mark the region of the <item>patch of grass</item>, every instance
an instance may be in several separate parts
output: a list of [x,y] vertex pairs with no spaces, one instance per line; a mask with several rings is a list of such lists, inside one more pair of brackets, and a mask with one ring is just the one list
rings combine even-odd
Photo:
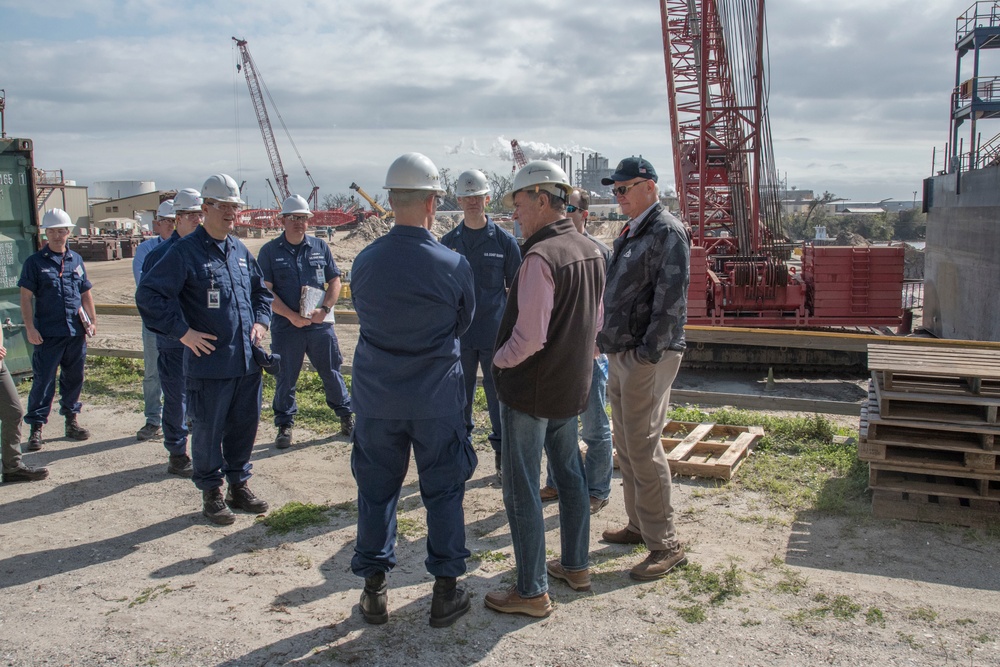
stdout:
[[989,643],[993,641],[993,638],[990,634],[982,633],[971,638],[978,643],[984,644]]
[[500,563],[509,560],[509,556],[503,552],[491,550],[487,550],[483,551],[476,551],[471,554],[469,560],[492,563]]
[[907,620],[918,621],[932,622],[938,618],[938,613],[929,607],[918,607],[910,610],[907,615]]
[[766,433],[734,483],[750,490],[762,493],[772,505],[792,510],[811,509],[827,512],[843,512],[851,509],[865,494],[868,482],[867,466],[858,460],[855,440],[836,442],[834,436],[857,434],[850,429],[838,427],[821,415],[781,417],[746,410],[722,409],[709,414],[695,408],[678,408],[669,413],[670,418],[681,421],[712,422],[737,426],[760,425]]
[[822,603],[818,606],[801,610],[787,617],[795,626],[804,623],[809,620],[825,618],[831,615],[838,620],[852,620],[861,610],[861,606],[853,601],[849,596],[839,595],[832,598],[822,593],[818,593],[812,597],[813,602]]
[[[339,434],[340,423],[333,412],[327,405],[321,379],[315,371],[303,371],[299,377],[296,388],[296,401],[298,409],[295,419],[296,426],[300,427],[322,436]],[[261,423],[270,423],[273,419],[272,403],[275,389],[275,376],[265,373],[263,377],[263,396],[261,414]],[[344,374],[344,379],[349,393],[351,386],[351,377]]]
[[805,589],[808,583],[808,579],[799,573],[785,566],[781,571],[782,578],[773,587],[775,592],[792,595],[797,595]]
[[958,619],[954,622],[959,626],[974,625],[978,622],[976,620],[968,618],[961,618],[963,619]]
[[397,533],[399,537],[416,538],[422,536],[426,531],[426,526],[422,521],[409,517],[397,515]]
[[681,575],[688,585],[689,594],[694,596],[701,595],[709,595],[709,604],[716,605],[721,604],[730,598],[741,596],[746,592],[743,582],[744,575],[734,562],[726,569],[720,571],[706,572],[697,564],[689,564],[683,567]]
[[[103,400],[117,402],[142,402],[143,360],[108,357],[87,357],[86,364],[83,391],[88,400]],[[29,382],[21,385],[30,388]]]
[[696,624],[703,623],[707,618],[704,608],[700,605],[691,605],[693,606],[674,608],[681,619],[690,624]]
[[741,627],[753,627],[761,625],[762,621],[754,619],[746,619],[740,623]]
[[898,639],[903,643],[908,645],[911,649],[916,650],[922,648],[922,644],[916,641],[913,635],[907,634],[902,632],[898,632],[897,635]]
[[315,525],[321,525],[328,522],[330,506],[292,501],[257,520],[266,525],[270,534],[283,534]]
[[866,623],[869,625],[877,625],[881,627],[885,627],[885,619],[884,614],[878,607],[870,607],[867,611],[865,617]]
[[146,589],[139,594],[134,600],[129,603],[128,607],[131,608],[145,603],[154,600],[161,595],[164,595],[174,591],[166,584],[160,584],[160,585]]

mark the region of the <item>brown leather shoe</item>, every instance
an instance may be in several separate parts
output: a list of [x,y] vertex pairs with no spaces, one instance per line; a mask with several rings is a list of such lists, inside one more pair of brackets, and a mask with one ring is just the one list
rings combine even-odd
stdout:
[[630,577],[635,580],[642,581],[650,581],[664,577],[675,567],[687,563],[685,552],[680,547],[675,550],[652,550],[644,561],[633,567],[630,571]]
[[486,594],[484,601],[486,606],[501,613],[517,613],[539,618],[544,618],[551,614],[552,608],[550,600],[547,593],[531,598],[523,598],[517,593],[516,586],[504,591],[493,591]]
[[619,530],[607,530],[602,533],[602,539],[606,542],[614,544],[624,544],[631,545],[642,544],[643,540],[641,534],[631,531],[627,527]]
[[547,572],[551,577],[565,581],[573,590],[582,592],[591,591],[591,581],[589,568],[577,571],[566,571],[558,559],[548,560],[546,566]]
[[540,500],[543,502],[547,502],[559,499],[558,498],[558,491],[554,488],[547,485],[541,488],[540,493]]
[[595,514],[608,505],[610,499],[601,499],[590,495],[590,513]]

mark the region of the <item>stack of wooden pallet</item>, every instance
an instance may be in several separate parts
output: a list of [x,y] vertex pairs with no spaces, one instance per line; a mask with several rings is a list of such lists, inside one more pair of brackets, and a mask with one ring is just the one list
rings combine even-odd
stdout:
[[994,350],[921,346],[872,345],[868,346],[868,364],[872,374],[869,404],[862,410],[859,457],[869,463],[874,515],[881,518],[906,519],[979,527],[1000,526],[1000,423],[997,416],[1000,403],[1000,355]]

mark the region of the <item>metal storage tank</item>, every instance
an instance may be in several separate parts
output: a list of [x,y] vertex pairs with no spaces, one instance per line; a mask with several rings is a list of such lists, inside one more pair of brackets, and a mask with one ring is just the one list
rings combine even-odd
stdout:
[[88,196],[92,199],[120,199],[155,192],[156,188],[154,181],[102,181],[100,182],[95,182],[88,187]]
[[4,345],[7,351],[4,361],[13,376],[30,373],[32,347],[27,341],[20,309],[20,290],[17,284],[24,261],[38,249],[37,232],[37,214],[35,204],[35,185],[33,179],[33,146],[30,139],[2,138],[0,142],[0,325],[3,329]]

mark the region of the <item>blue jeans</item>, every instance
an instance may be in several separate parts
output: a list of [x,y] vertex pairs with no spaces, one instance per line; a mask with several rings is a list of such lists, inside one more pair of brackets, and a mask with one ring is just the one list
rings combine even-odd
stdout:
[[[587,405],[584,412],[579,416],[582,438],[588,447],[585,459],[586,475],[590,496],[599,499],[607,499],[610,495],[613,466],[613,448],[609,417],[606,411],[606,389],[608,374],[608,358],[602,354],[599,358],[594,360],[592,382]],[[549,464],[546,485],[558,490],[553,479],[551,464]]]
[[145,411],[144,409],[146,423],[157,425],[161,425],[161,387],[158,369],[158,358],[157,335],[143,325],[142,330],[143,358],[144,362],[143,390]]
[[470,438],[473,428],[472,416],[474,409],[474,401],[478,369],[482,368],[483,378],[483,385],[492,431],[488,437],[494,451],[499,453],[501,446],[501,427],[499,409],[499,403],[492,374],[492,363],[493,351],[468,348],[462,347],[461,352],[461,363],[465,381],[467,402],[465,410],[466,425]]
[[588,568],[590,519],[587,483],[577,443],[576,418],[560,419],[537,418],[500,403],[503,440],[501,452],[503,471],[503,497],[511,533],[517,570],[517,593],[523,597],[535,597],[547,592],[548,582],[545,564],[545,528],[539,492],[539,479],[543,448],[549,460],[559,492],[559,515],[561,531],[561,563],[567,571],[579,571]]
[[471,555],[466,545],[463,503],[466,482],[475,470],[478,460],[465,431],[462,411],[434,419],[402,420],[381,419],[358,416],[353,433],[351,467],[358,486],[358,520],[357,539],[351,566],[356,575],[367,578],[378,572],[389,572],[396,564],[395,546],[397,534],[396,512],[402,485],[409,466],[411,447],[416,461],[421,499],[426,510],[427,531],[425,567],[433,576],[456,577],[466,573],[466,559]]
[[188,433],[186,411],[186,395],[184,369],[184,348],[164,347],[159,350],[158,359],[158,371],[163,395],[162,426],[165,447],[170,455],[187,455]]
[[327,405],[333,410],[337,417],[343,418],[351,414],[351,403],[344,379],[339,371],[343,360],[332,324],[323,327],[298,329],[291,325],[276,327],[272,332],[271,351],[281,356],[280,368],[276,381],[273,405],[275,426],[292,425],[297,412],[296,387],[305,355],[322,380]]
[[28,425],[39,425],[47,423],[56,387],[56,372],[60,370],[58,383],[60,395],[60,415],[67,416],[80,413],[82,406],[79,400],[83,385],[86,354],[86,337],[81,336],[45,336],[42,344],[34,347],[32,358],[33,379],[24,419]]
[[246,482],[251,476],[250,460],[259,422],[262,387],[260,370],[242,377],[222,379],[187,379],[187,406],[192,425],[191,438],[191,455],[193,467],[193,482],[198,489],[203,491],[221,487],[225,477],[231,485]]

